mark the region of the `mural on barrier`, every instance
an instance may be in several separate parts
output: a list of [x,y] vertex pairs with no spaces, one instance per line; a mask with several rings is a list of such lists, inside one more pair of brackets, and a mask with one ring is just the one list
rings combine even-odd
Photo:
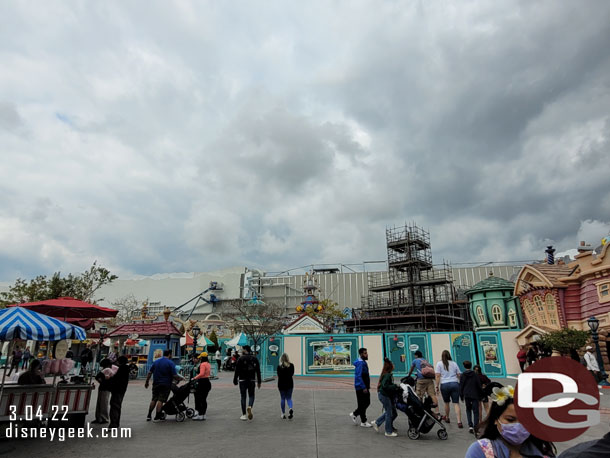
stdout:
[[272,337],[267,340],[267,347],[265,365],[269,366],[270,370],[274,371],[278,366],[282,351],[282,340],[276,337]]
[[397,373],[402,373],[406,372],[406,355],[405,342],[404,335],[400,334],[393,335],[386,335],[386,350],[387,356],[392,362],[394,366],[394,371]]
[[412,363],[415,358],[414,353],[416,351],[421,351],[424,359],[431,362],[430,352],[428,350],[428,335],[424,333],[411,333],[407,334],[408,344],[408,349],[407,368],[410,369]]
[[481,333],[477,335],[479,354],[479,359],[483,372],[489,377],[505,377],[505,371],[501,353],[502,351],[499,341],[499,334],[495,333]]
[[452,352],[452,357],[459,367],[462,373],[465,369],[462,362],[469,361],[476,365],[476,358],[474,352],[473,337],[471,333],[451,334]]
[[349,374],[353,373],[354,367],[353,363],[358,357],[358,341],[357,337],[343,337],[339,338],[333,337],[326,338],[318,336],[306,339],[307,355],[307,374],[329,374],[336,375]]

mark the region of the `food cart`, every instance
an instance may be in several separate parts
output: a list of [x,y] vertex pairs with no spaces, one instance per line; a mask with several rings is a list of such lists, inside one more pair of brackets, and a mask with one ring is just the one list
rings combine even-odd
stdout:
[[[70,383],[64,380],[56,383],[59,369],[55,369],[53,384],[35,385],[21,385],[6,380],[6,366],[5,364],[0,387],[0,422],[37,420],[58,422],[58,426],[82,426],[88,412],[92,388],[92,384],[78,383]],[[83,328],[19,307],[12,307],[0,311],[0,341],[9,343],[7,356],[11,354],[12,344],[16,339],[53,342],[59,342],[74,338],[83,340],[87,337]],[[56,348],[56,356],[60,358],[66,355],[60,354],[61,350]],[[70,365],[64,364],[64,368]]]

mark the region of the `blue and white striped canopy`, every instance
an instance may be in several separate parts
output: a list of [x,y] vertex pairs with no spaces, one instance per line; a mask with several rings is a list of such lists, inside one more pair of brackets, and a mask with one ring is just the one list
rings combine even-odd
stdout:
[[86,340],[86,334],[84,329],[48,316],[19,307],[13,307],[0,310],[0,341],[9,341],[16,338],[25,340],[46,341],[54,341],[66,339]]

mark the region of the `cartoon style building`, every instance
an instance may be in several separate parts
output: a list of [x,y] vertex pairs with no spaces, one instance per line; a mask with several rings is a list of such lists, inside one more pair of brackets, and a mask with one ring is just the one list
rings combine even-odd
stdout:
[[610,244],[606,243],[600,250],[599,254],[594,253],[590,245],[581,242],[575,260],[567,264],[561,261],[554,263],[552,246],[547,251],[547,263],[532,264],[524,265],[515,284],[514,294],[520,299],[525,319],[528,325],[520,336],[526,340],[535,335],[537,330],[546,331],[569,327],[589,331],[587,320],[594,315],[599,321],[599,329],[600,345],[605,363],[607,366],[610,341],[607,336],[610,331]]
[[523,328],[523,321],[519,299],[513,295],[514,287],[514,283],[499,277],[494,276],[491,272],[488,278],[478,283],[466,292],[468,299],[468,303],[469,311],[473,325],[474,331],[486,330],[519,329]]

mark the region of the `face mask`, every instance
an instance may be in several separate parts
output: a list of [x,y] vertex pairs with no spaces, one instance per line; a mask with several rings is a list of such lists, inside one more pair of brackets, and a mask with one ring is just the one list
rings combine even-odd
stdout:
[[514,445],[518,445],[522,444],[526,440],[527,440],[530,434],[520,423],[511,423],[507,424],[501,423],[500,422],[502,430],[500,433],[503,438],[509,443]]

